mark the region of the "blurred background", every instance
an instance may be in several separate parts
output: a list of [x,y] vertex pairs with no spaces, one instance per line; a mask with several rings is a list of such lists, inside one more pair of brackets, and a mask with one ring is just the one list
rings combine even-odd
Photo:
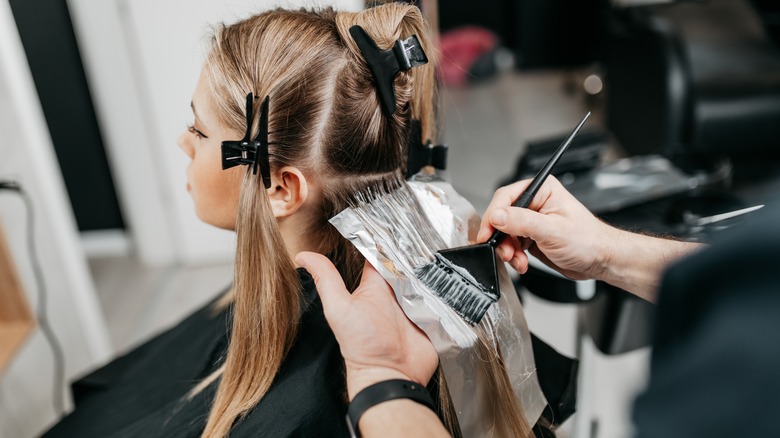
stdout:
[[[238,19],[273,6],[256,0],[0,0],[0,437],[30,437],[43,432],[71,402],[66,383],[157,333],[219,294],[231,283],[234,236],[199,222],[185,189],[186,158],[175,143],[191,116],[189,105],[213,25]],[[593,213],[618,226],[706,242],[723,230],[740,225],[740,216],[718,220],[720,214],[777,201],[780,182],[780,4],[771,0],[652,1],[648,0],[450,0],[417,2],[440,33],[441,131],[433,142],[450,146],[445,177],[482,212],[498,186],[531,175],[588,110],[594,113],[557,169],[557,176]],[[532,332],[567,356],[579,359],[577,412],[558,431],[560,437],[599,438],[631,435],[631,403],[646,379],[653,306],[605,284],[567,281],[537,265],[517,283]],[[332,5],[349,11],[364,7],[363,0],[274,2],[278,6]]]

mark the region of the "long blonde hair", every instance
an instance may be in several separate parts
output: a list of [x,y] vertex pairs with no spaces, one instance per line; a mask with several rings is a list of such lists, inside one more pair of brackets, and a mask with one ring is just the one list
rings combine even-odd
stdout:
[[[350,286],[356,284],[362,263],[359,255],[326,221],[346,206],[349,194],[380,181],[396,177],[404,166],[409,118],[421,119],[424,137],[434,138],[434,63],[401,73],[395,78],[396,111],[390,118],[382,113],[371,74],[347,29],[360,24],[380,47],[387,49],[398,39],[417,34],[430,59],[434,57],[424,20],[416,6],[388,4],[356,13],[337,13],[329,9],[314,12],[274,10],[216,30],[205,66],[211,85],[212,102],[222,125],[240,132],[245,124],[244,100],[249,91],[260,97],[270,95],[269,123],[270,163],[272,169],[288,165],[301,169],[319,187],[323,197],[317,217],[312,217],[307,232],[318,245],[319,251],[330,256]],[[299,279],[273,216],[260,176],[248,172],[243,180],[236,223],[237,239],[233,301],[233,325],[224,365],[194,389],[195,393],[219,378],[221,380],[202,436],[226,436],[234,423],[251,410],[268,391],[284,359],[295,341],[301,312]]]

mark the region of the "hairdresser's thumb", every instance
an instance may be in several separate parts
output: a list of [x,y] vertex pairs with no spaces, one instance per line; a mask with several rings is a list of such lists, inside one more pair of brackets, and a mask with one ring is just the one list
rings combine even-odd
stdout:
[[382,288],[390,289],[390,287],[383,278],[373,266],[370,262],[366,261],[364,267],[362,274],[361,282],[361,286],[374,286]]
[[314,281],[322,302],[325,315],[329,319],[329,315],[333,316],[349,302],[350,296],[338,271],[329,259],[323,255],[311,252],[300,252],[295,256],[295,261],[310,273]]

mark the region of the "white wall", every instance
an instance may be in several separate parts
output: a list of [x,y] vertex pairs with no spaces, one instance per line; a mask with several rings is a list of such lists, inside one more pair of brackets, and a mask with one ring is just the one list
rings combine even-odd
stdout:
[[[12,178],[20,183],[33,200],[36,216],[34,226],[36,246],[48,291],[48,312],[50,323],[65,351],[66,379],[70,379],[109,357],[111,350],[87,265],[78,241],[77,229],[47,129],[8,3],[0,0],[0,179]],[[0,377],[0,437],[27,437],[37,435],[56,418],[52,406],[54,372],[51,351],[37,327],[8,369]],[[27,225],[23,200],[6,192],[0,192],[0,212],[15,265],[19,270],[30,303],[34,309],[38,307],[37,292],[25,239]]]
[[260,2],[252,0],[68,0],[93,97],[106,143],[113,173],[116,177],[120,202],[140,258],[151,265],[175,262],[198,263],[229,260],[233,255],[234,235],[203,224],[196,218],[191,200],[185,190],[186,158],[175,141],[192,117],[189,105],[205,53],[205,44],[211,27],[221,22],[230,22],[278,5],[296,7],[327,4],[334,4],[337,8],[355,10],[364,4],[359,0]]

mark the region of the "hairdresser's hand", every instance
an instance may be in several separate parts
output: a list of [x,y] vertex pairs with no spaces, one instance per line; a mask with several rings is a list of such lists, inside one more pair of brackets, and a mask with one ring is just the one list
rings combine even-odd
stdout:
[[486,241],[495,228],[517,238],[505,238],[497,250],[500,257],[519,272],[524,274],[528,267],[528,259],[524,251],[526,249],[549,266],[572,279],[596,278],[601,273],[609,257],[604,242],[613,229],[599,220],[567,191],[556,178],[550,176],[537,193],[528,209],[519,208],[510,206],[530,184],[530,180],[524,180],[497,190],[484,216],[477,241]]
[[572,279],[594,279],[601,280],[633,293],[649,301],[654,301],[661,274],[670,263],[699,248],[699,244],[664,239],[623,231],[606,224],[597,218],[564,188],[557,179],[551,176],[541,187],[528,209],[512,207],[514,201],[531,182],[526,180],[498,189],[485,213],[477,241],[486,241],[494,230],[498,229],[514,237],[505,239],[496,251],[501,258],[522,274],[529,268],[525,249],[550,267]]
[[330,260],[319,254],[303,251],[296,256],[296,262],[306,269],[313,277],[322,301],[325,315],[339,343],[347,370],[347,383],[350,400],[362,389],[374,383],[391,379],[407,379],[426,385],[438,366],[438,356],[432,344],[425,334],[407,318],[396,301],[393,291],[376,270],[367,262],[364,268],[361,283],[352,294],[348,292],[338,272]]

